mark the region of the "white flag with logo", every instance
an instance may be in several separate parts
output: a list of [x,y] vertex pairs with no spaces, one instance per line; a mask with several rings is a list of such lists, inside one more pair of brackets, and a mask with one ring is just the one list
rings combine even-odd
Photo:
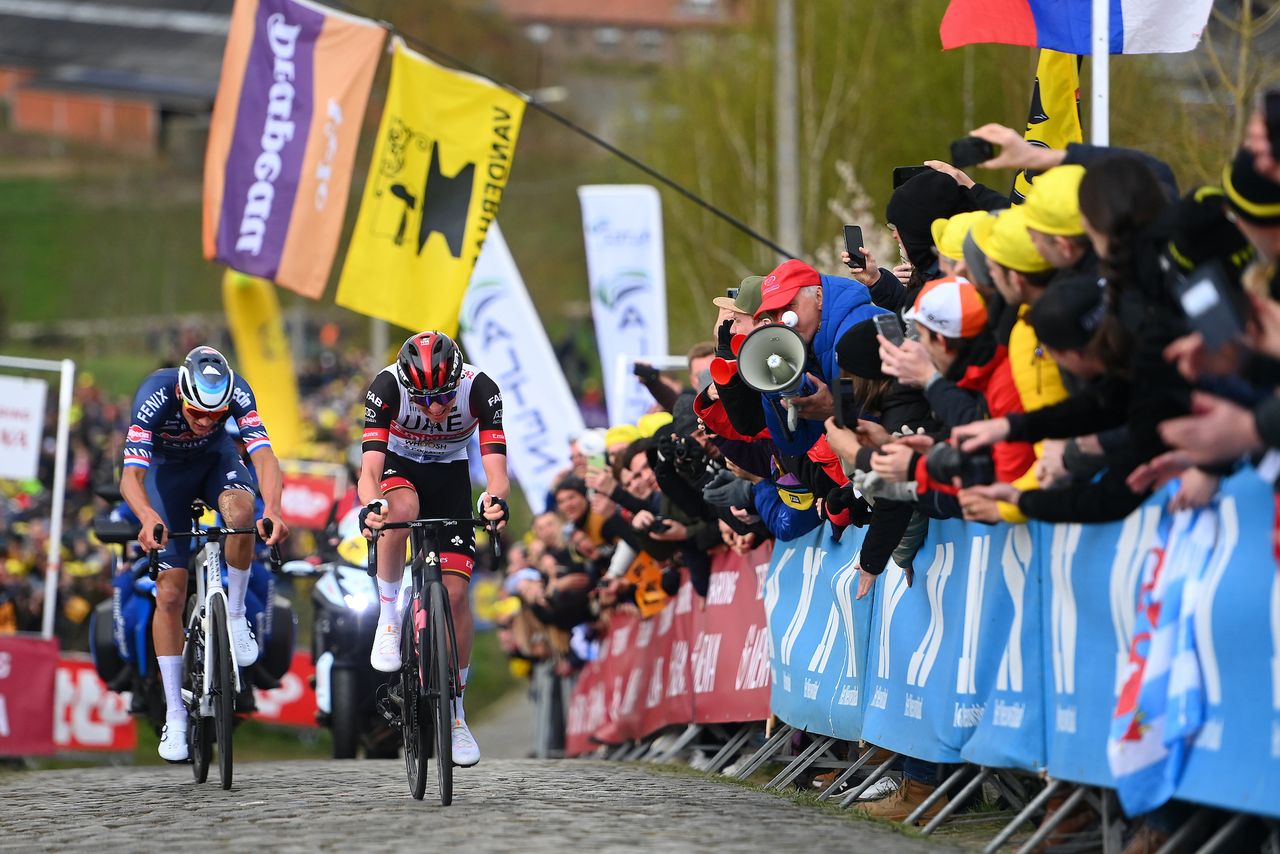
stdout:
[[36,477],[44,423],[47,383],[42,380],[8,376],[0,378],[0,479],[24,480]]
[[503,426],[509,450],[509,464],[532,508],[538,512],[555,476],[569,466],[569,443],[585,430],[581,414],[497,222],[491,226],[462,303],[459,327],[468,362],[486,372],[499,386],[503,401]]
[[664,257],[660,196],[654,187],[644,185],[599,185],[579,187],[594,326],[604,380],[608,413],[610,424],[633,423],[653,405],[653,399],[631,371],[634,360],[667,356],[667,314]]

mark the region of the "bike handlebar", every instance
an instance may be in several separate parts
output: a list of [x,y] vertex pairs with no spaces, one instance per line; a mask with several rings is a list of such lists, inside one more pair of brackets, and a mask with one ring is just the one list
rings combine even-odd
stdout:
[[[367,574],[372,578],[377,576],[377,541],[383,531],[404,529],[441,528],[448,524],[467,525],[478,528],[487,528],[490,533],[490,550],[496,566],[497,561],[501,554],[501,547],[495,522],[484,518],[467,517],[463,518],[422,518],[400,522],[385,523],[377,529],[368,528],[375,535],[369,541],[368,551]],[[380,499],[367,506],[371,512],[386,512]]]
[[[179,532],[169,532],[169,539],[183,538],[200,539],[216,543],[221,542],[225,537],[251,534],[264,543],[271,537],[274,525],[269,517],[262,520],[264,534],[260,535],[256,527],[239,528],[211,527],[205,529]],[[277,543],[270,546],[269,563],[273,574],[280,574],[283,559]],[[153,581],[158,578],[160,549],[153,549],[149,551],[148,575]],[[153,539],[159,543],[163,537],[165,532],[163,524],[156,524],[153,529]]]

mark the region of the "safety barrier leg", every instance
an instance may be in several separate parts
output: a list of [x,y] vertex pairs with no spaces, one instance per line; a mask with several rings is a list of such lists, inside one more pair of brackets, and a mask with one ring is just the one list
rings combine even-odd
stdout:
[[740,781],[745,780],[759,768],[765,764],[792,735],[795,730],[791,725],[783,724],[751,757],[733,778]]
[[745,725],[729,739],[711,759],[706,769],[707,773],[718,773],[724,766],[728,765],[757,730],[757,726]]
[[1047,817],[1035,834],[1019,848],[1017,854],[1029,854],[1046,838],[1050,835],[1055,827],[1070,814],[1085,796],[1087,789],[1083,786],[1079,786],[1070,794],[1059,809],[1055,811],[1053,815]]
[[818,799],[821,803],[828,800],[831,796],[839,791],[841,785],[846,782],[869,761],[874,753],[875,748],[868,746],[864,751],[862,755],[839,775],[819,794]]
[[1211,813],[1206,809],[1200,808],[1180,826],[1158,850],[1155,854],[1171,854],[1176,851],[1183,850],[1187,841],[1204,827]]
[[626,742],[612,747],[606,757],[607,761],[621,761],[632,748],[633,742]]
[[1103,854],[1118,854],[1123,848],[1123,813],[1118,808],[1118,803],[1109,789],[1100,789],[1099,814],[1101,818],[1101,825]]
[[890,765],[898,759],[898,754],[895,753],[880,765],[865,779],[860,784],[849,791],[839,802],[839,806],[847,807],[857,799],[860,794],[872,785],[888,771]]
[[984,849],[983,854],[992,854],[1000,849],[1012,836],[1022,824],[1026,822],[1037,811],[1042,808],[1062,784],[1062,780],[1050,779],[1045,788],[1022,809],[1000,832]]
[[822,737],[811,744],[794,759],[765,786],[766,790],[783,787],[789,784],[824,753],[838,740],[834,737]]
[[1196,854],[1211,854],[1219,849],[1230,840],[1231,836],[1237,832],[1251,817],[1241,813],[1237,813],[1198,849]]
[[649,751],[652,744],[653,738],[642,738],[637,741],[635,748],[624,756],[624,761],[637,761],[643,757]]
[[[907,816],[903,823],[911,826],[951,789],[968,770],[967,766],[961,765],[948,778],[935,788],[933,792]],[[981,780],[977,780],[978,784],[981,785]]]
[[1021,810],[1025,805],[1028,799],[1027,791],[1020,783],[1015,775],[1006,770],[996,769],[991,779],[1003,798],[1008,801],[1013,810]]
[[[966,799],[973,791],[981,787],[984,782],[994,771],[990,768],[982,768],[980,772],[952,799],[938,813],[921,831],[923,835],[929,835],[949,817]],[[948,781],[956,779],[959,772],[956,773]],[[916,813],[923,813],[922,809],[917,808]]]
[[689,724],[672,745],[672,746],[658,755],[650,757],[651,761],[664,762],[673,760],[702,732],[702,727],[697,724]]

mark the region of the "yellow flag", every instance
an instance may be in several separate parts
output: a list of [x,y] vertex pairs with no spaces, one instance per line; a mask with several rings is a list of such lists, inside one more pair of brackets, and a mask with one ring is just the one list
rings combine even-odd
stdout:
[[338,305],[414,330],[435,329],[454,335],[464,294],[490,226],[495,220],[509,174],[525,104],[521,98],[482,79],[440,67],[396,41],[389,87],[363,197],[336,295]]
[[302,446],[301,419],[297,382],[275,288],[269,281],[229,270],[224,273],[223,290],[225,311],[236,352],[234,368],[244,376],[253,390],[261,417],[270,437],[274,453],[281,459],[295,456]]
[[[1041,48],[1038,61],[1036,78],[1024,138],[1033,144],[1053,149],[1065,149],[1068,143],[1081,142],[1083,138],[1079,114],[1078,56]],[[1015,177],[1012,194],[1015,203],[1022,203],[1035,177],[1021,170]]]

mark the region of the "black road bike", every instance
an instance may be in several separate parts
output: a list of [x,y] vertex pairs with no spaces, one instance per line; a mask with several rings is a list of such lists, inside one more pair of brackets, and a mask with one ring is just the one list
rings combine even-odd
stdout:
[[408,781],[413,799],[424,798],[429,758],[435,757],[440,801],[446,807],[452,802],[453,765],[452,756],[452,703],[458,692],[459,674],[455,633],[448,594],[442,579],[439,545],[459,526],[489,527],[490,544],[496,565],[499,554],[499,537],[488,520],[473,518],[422,518],[403,522],[387,523],[375,532],[368,551],[368,574],[376,577],[378,535],[387,530],[406,529],[410,530],[412,595],[402,619],[401,642],[402,665],[398,677],[393,678],[379,704],[383,715],[401,729]]

